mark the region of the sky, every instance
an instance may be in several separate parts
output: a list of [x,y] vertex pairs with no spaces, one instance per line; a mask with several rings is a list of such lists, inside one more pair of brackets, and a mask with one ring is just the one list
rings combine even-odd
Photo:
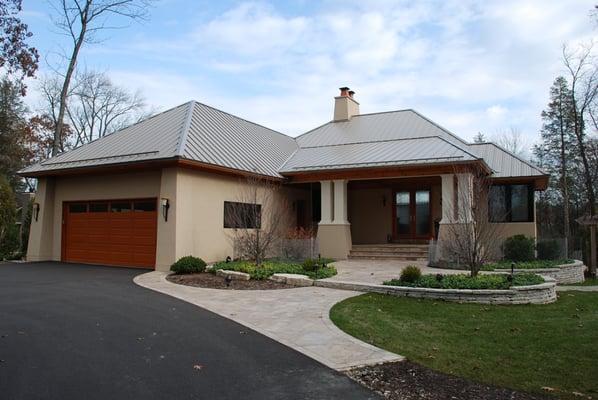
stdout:
[[[597,38],[598,28],[589,15],[593,2],[573,0],[522,0],[366,1],[360,0],[287,1],[250,1],[157,0],[150,10],[147,21],[103,33],[96,43],[84,46],[78,67],[105,71],[116,83],[134,91],[139,90],[155,110],[165,110],[193,99],[295,137],[332,119],[334,97],[342,85],[355,90],[362,113],[412,108],[469,141],[480,131],[487,137],[512,128],[520,130],[531,143],[536,139],[541,125],[540,113],[547,103],[549,87],[556,76],[564,72],[561,59],[563,43],[575,44]],[[24,0],[22,17],[34,35],[30,40],[42,55],[40,75],[62,68],[59,53],[70,50],[68,39],[59,34],[53,24],[51,3],[44,0]],[[34,110],[40,103],[35,81],[30,81],[27,102]]]

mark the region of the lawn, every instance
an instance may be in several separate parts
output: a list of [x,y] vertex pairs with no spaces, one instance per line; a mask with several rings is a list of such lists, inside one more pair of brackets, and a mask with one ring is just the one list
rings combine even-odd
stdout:
[[563,286],[598,286],[598,278],[586,278],[584,281],[584,282],[575,283],[571,284],[566,284]]
[[[553,394],[565,399],[576,398],[573,391],[597,398],[598,389],[598,293],[567,292],[560,295],[558,302],[547,305],[491,306],[412,299],[376,294],[366,294],[348,299],[335,305],[329,314],[334,323],[349,334],[377,346],[405,356],[412,361],[437,370],[489,384],[532,392]],[[555,389],[548,392],[544,387]]]

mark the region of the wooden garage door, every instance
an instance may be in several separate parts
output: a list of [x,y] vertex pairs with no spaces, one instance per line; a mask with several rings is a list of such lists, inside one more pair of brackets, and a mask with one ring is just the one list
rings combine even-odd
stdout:
[[63,261],[134,267],[147,267],[154,268],[155,264],[157,217],[157,199],[136,199],[128,200],[69,202],[63,204],[63,237],[62,257]]

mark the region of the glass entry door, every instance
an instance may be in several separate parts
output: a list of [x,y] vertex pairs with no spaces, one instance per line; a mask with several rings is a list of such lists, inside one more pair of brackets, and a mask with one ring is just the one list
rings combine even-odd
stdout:
[[399,190],[395,191],[394,200],[394,210],[393,214],[394,222],[394,233],[395,239],[428,239],[431,235],[431,202],[429,189],[412,189],[410,190]]

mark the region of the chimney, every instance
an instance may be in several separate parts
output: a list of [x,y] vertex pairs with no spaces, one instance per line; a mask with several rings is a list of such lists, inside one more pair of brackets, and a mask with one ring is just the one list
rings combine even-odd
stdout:
[[335,97],[335,103],[333,121],[345,121],[350,120],[352,116],[359,115],[359,103],[354,100],[354,96],[355,92],[351,90],[347,87],[341,87],[339,96]]

